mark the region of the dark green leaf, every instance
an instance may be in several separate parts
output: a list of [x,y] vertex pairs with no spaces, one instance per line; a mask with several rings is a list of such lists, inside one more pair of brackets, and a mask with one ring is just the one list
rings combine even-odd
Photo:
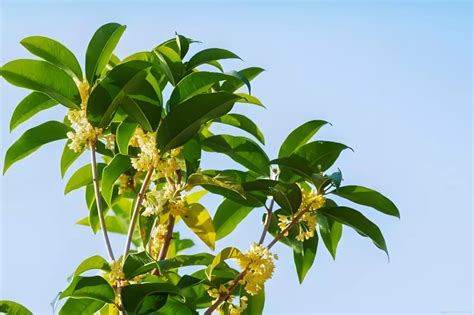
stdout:
[[371,207],[384,213],[388,215],[394,216],[399,218],[400,214],[397,208],[394,203],[384,196],[378,192],[369,188],[361,186],[344,186],[338,188],[333,194],[359,204]]
[[240,184],[231,177],[226,177],[219,174],[215,176],[211,176],[204,174],[196,173],[191,175],[188,179],[187,184],[188,187],[201,186],[206,189],[210,186],[219,187],[228,190],[230,190],[243,196],[244,192]]
[[78,61],[72,52],[58,41],[42,36],[32,36],[24,39],[20,42],[25,48],[35,55],[57,66],[67,72],[70,76],[74,77],[80,81],[84,80],[83,79],[82,71]]
[[217,136],[212,136],[203,140],[203,147],[206,151],[223,153],[230,157],[230,158],[251,170],[264,176],[268,176],[270,170],[269,166],[270,162],[267,155],[260,146],[259,146],[253,141],[247,138],[228,135],[215,135]]
[[[330,253],[334,260],[336,257],[336,255],[338,244],[342,235],[342,224],[331,219],[321,214],[317,213],[317,217],[319,229],[320,234],[327,249]],[[328,199],[325,204],[328,206]],[[336,206],[334,202],[335,207]]]
[[67,132],[72,131],[72,129],[57,121],[49,121],[28,130],[14,143],[11,146],[7,151],[5,157],[3,173],[5,173],[13,164],[29,155],[38,149],[43,145],[47,143],[66,138],[67,136]]
[[321,120],[313,120],[308,122],[307,122],[298,127],[290,133],[282,144],[279,151],[278,158],[290,156],[293,153],[300,147],[308,142],[320,128],[329,123]]
[[207,266],[212,263],[214,256],[208,253],[199,253],[192,255],[179,255],[169,259],[163,260],[157,262],[160,271],[165,271],[177,268],[188,266],[193,266],[200,265]]
[[[226,91],[233,92],[237,90],[242,86],[244,85],[244,83],[236,78],[232,78],[223,83],[221,89]],[[246,77],[248,81],[251,81],[261,73],[266,70],[258,67],[251,67],[249,68],[243,69],[239,71],[239,73]]]
[[194,138],[184,144],[182,151],[186,166],[186,176],[190,176],[192,174],[197,172],[199,168],[200,164],[201,156],[201,145],[198,139]]
[[166,76],[171,83],[173,85],[177,84],[182,77],[184,73],[184,66],[181,59],[180,54],[173,49],[165,46],[159,46],[153,50],[156,55],[159,62],[159,66]]
[[300,284],[303,283],[305,277],[307,273],[310,269],[313,264],[316,255],[318,244],[318,237],[316,232],[314,236],[302,242],[302,251],[300,252],[293,250],[293,255],[298,277]]
[[224,49],[214,48],[209,48],[211,49],[206,49],[199,52],[194,55],[190,59],[187,64],[187,70],[193,69],[203,64],[213,61],[224,59],[241,59],[240,57],[229,51]]
[[245,308],[241,314],[242,315],[262,315],[263,313],[265,302],[265,289],[263,288],[255,295],[251,295],[246,292],[241,296],[246,296],[247,298],[247,308]]
[[51,98],[45,94],[38,92],[32,92],[27,96],[18,104],[13,113],[10,122],[10,132],[14,129],[19,125],[35,115],[37,113],[52,107],[59,103]]
[[143,252],[129,254],[126,258],[123,267],[123,271],[126,279],[130,279],[134,277],[145,273],[157,268],[157,262],[145,251],[141,251]]
[[247,207],[233,201],[229,199],[224,199],[217,209],[213,219],[214,226],[216,231],[216,236],[217,240],[221,239],[226,236],[233,231],[238,224],[253,210],[253,207]]
[[265,144],[265,140],[263,134],[255,123],[244,115],[236,114],[228,114],[215,119],[214,122],[225,124],[239,128],[251,134],[252,135],[263,144]]
[[348,207],[323,207],[317,211],[329,218],[346,225],[351,227],[363,236],[369,237],[373,241],[376,246],[386,252],[388,257],[388,252],[384,238],[378,226],[369,220],[362,214],[356,210]]
[[95,126],[103,128],[109,124],[122,100],[126,97],[128,93],[135,92],[146,84],[145,78],[147,77],[149,68],[152,67],[150,63],[143,61],[136,60],[120,64],[112,69],[107,75],[92,91],[88,100],[87,111],[87,117],[90,123]]
[[86,55],[86,61],[85,65],[86,73],[86,77],[90,84],[92,85],[101,74],[108,63],[117,44],[126,28],[126,26],[115,23],[109,23],[100,27],[94,34],[87,48]]
[[158,129],[157,138],[157,144],[161,151],[164,152],[182,145],[195,136],[203,124],[211,120],[221,116],[229,112],[232,108],[234,103],[239,97],[235,95],[224,92],[196,95],[173,109],[165,118]]
[[88,298],[109,303],[114,303],[115,299],[115,293],[113,289],[105,279],[99,276],[84,277],[80,276],[75,276],[72,280],[70,284],[60,295],[60,299],[67,297],[80,298]]
[[119,177],[125,172],[131,168],[132,168],[131,162],[129,157],[124,155],[119,154],[114,156],[114,157],[104,169],[103,169],[101,185],[101,190],[105,201],[111,206],[112,204],[112,195],[114,184]]
[[145,283],[133,284],[123,287],[122,292],[122,298],[123,306],[126,311],[131,313],[135,312],[142,302],[145,297],[154,294],[162,293],[176,295],[181,295],[180,290],[175,286],[171,284],[167,283],[154,282]]
[[75,82],[66,72],[46,61],[25,59],[19,59],[9,62],[0,68],[0,75],[4,77],[6,81],[16,86],[44,93],[53,99],[69,108],[80,109],[81,98]]

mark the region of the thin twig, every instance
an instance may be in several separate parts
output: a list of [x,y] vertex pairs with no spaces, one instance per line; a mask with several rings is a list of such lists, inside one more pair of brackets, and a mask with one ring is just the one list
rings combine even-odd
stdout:
[[270,204],[271,205],[267,208],[266,206],[267,214],[263,230],[258,244],[260,245],[263,244],[264,241],[267,233],[268,233],[269,226],[272,218],[273,212],[274,200],[272,197]]
[[99,185],[97,170],[96,153],[96,148],[94,142],[90,142],[89,145],[91,153],[92,174],[93,178],[93,184],[98,215],[100,226],[103,233],[104,242],[105,242],[109,257],[113,261],[115,261],[114,255],[108,235],[104,217],[102,204],[102,200],[100,192]]
[[217,309],[221,303],[227,300],[230,296],[232,292],[237,286],[238,285],[240,280],[244,277],[247,272],[247,269],[244,269],[233,281],[232,285],[227,289],[227,293],[220,295],[218,299],[208,308],[204,314],[205,315],[211,315],[213,311]]
[[134,230],[136,222],[138,218],[140,211],[145,195],[146,191],[148,188],[154,169],[151,167],[148,171],[143,182],[136,201],[135,206],[133,210],[126,241],[125,249],[124,250],[123,261],[124,261],[130,250]]
[[284,229],[277,235],[275,237],[267,246],[268,249],[270,249],[293,227],[306,212],[307,211],[302,211],[296,216],[295,216],[288,226]]
[[172,237],[172,236],[175,220],[174,216],[170,213],[167,225],[167,231],[166,233],[164,242],[159,254],[158,259],[159,260],[164,260],[166,257],[169,247]]

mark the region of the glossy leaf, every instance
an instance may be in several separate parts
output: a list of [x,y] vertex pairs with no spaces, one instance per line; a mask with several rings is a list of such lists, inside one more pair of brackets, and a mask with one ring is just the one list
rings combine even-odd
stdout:
[[388,257],[388,252],[384,238],[378,226],[369,220],[362,214],[356,210],[348,207],[323,207],[317,211],[325,216],[343,224],[349,226],[355,230],[363,236],[368,237],[372,240],[377,247],[384,251]]
[[71,140],[68,140],[65,145],[61,156],[60,166],[61,176],[63,178],[66,172],[73,163],[73,162],[77,160],[83,152],[84,151],[78,152],[72,151],[69,147],[70,142],[71,144]]
[[232,108],[234,103],[239,97],[235,95],[224,92],[196,95],[173,109],[165,118],[158,129],[157,138],[157,144],[161,151],[164,152],[182,145],[195,136],[203,124],[211,120],[219,117],[229,112]]
[[[105,219],[105,223],[108,232],[120,234],[126,234],[128,230],[128,223],[122,218],[115,216],[106,216]],[[96,225],[94,222],[92,227],[89,217],[86,217],[76,222],[76,224],[84,226],[90,226],[93,230],[95,234],[99,229],[100,231],[100,225],[97,223]],[[97,208],[94,205],[95,209]]]
[[296,213],[300,206],[302,199],[301,191],[300,187],[296,183],[288,184],[273,180],[265,179],[257,179],[257,180],[244,183],[243,187],[245,191],[261,191],[268,195],[272,195],[277,203],[284,209],[292,213]]
[[121,154],[128,155],[128,149],[130,140],[132,137],[137,127],[137,123],[125,120],[118,127],[116,133],[116,141],[118,149]]
[[265,176],[269,176],[269,166],[270,162],[265,152],[253,141],[247,138],[243,137],[227,135],[215,135],[217,136],[212,136],[203,140],[203,146],[204,150],[212,152],[217,152],[225,154],[238,163],[255,172]]
[[32,315],[33,313],[27,309],[27,308],[20,304],[12,301],[4,300],[0,300],[0,313],[4,313],[10,315]]
[[51,98],[45,94],[38,92],[32,92],[27,96],[18,104],[13,113],[10,122],[10,132],[14,129],[19,125],[27,120],[32,117],[39,112],[45,110],[54,106],[59,103]]
[[109,23],[100,27],[94,34],[86,50],[86,60],[85,65],[86,73],[86,77],[90,84],[92,85],[101,74],[108,63],[117,44],[126,28],[126,26],[115,23]]
[[[242,81],[235,78],[232,78],[223,83],[221,89],[227,91],[232,92],[236,91],[245,84]],[[266,70],[258,67],[249,67],[251,68],[246,68],[239,71],[239,73],[246,77],[248,81],[251,81],[261,73]]]
[[74,81],[66,72],[46,61],[26,59],[20,59],[9,62],[0,68],[0,74],[7,81],[13,85],[24,88],[44,93],[53,99],[69,108],[78,109],[80,108],[81,99],[76,85]]
[[233,231],[236,227],[253,209],[253,207],[244,206],[229,199],[224,199],[217,209],[213,219],[214,226],[216,231],[216,236],[217,240],[222,239]]
[[92,270],[102,270],[107,272],[111,270],[109,263],[101,256],[97,255],[96,255],[86,259],[79,264],[74,273],[74,276],[78,276],[87,271]]
[[[342,235],[342,224],[324,216],[317,213],[317,218],[319,229],[320,234],[327,249],[333,258],[336,259],[336,255],[337,249],[340,239]],[[325,203],[328,204],[328,202]]]
[[83,314],[94,314],[98,311],[103,307],[105,303],[94,299],[84,298],[79,299],[73,298],[69,298],[64,304],[61,308],[58,313],[60,315]]
[[141,251],[143,252],[129,254],[125,260],[123,268],[124,275],[126,279],[130,279],[134,277],[145,273],[157,268],[157,262],[145,251]]
[[[71,176],[66,185],[64,193],[66,194],[72,191],[80,188],[92,183],[93,181],[91,164],[87,164],[80,168]],[[97,168],[98,180],[102,179],[101,178],[102,172],[106,164],[104,163],[97,163]]]
[[16,162],[26,157],[38,149],[43,145],[47,143],[63,139],[67,137],[67,132],[72,131],[72,129],[57,121],[49,121],[26,131],[18,140],[13,143],[7,151],[5,156],[3,174]]
[[216,122],[236,127],[245,131],[249,133],[255,137],[259,141],[263,144],[265,144],[265,140],[263,134],[255,123],[244,115],[236,114],[231,113],[220,117],[213,121]]
[[302,242],[302,251],[300,252],[293,251],[293,255],[298,277],[300,284],[303,282],[315,259],[318,245],[318,237],[316,232],[314,236]]
[[120,64],[113,68],[107,75],[92,91],[87,103],[87,117],[91,124],[98,127],[106,127],[112,119],[122,100],[131,92],[136,92],[138,87],[144,84],[146,78],[151,64],[147,62],[138,60]]
[[316,133],[320,128],[329,123],[322,120],[313,120],[305,123],[298,127],[289,134],[282,144],[279,151],[278,158],[290,156],[293,153],[300,147],[308,142]]
[[151,282],[147,283],[131,284],[123,287],[122,292],[122,301],[124,309],[128,312],[134,313],[140,305],[145,297],[154,294],[165,293],[163,294],[181,295],[180,290],[175,286],[171,284],[162,282]]
[[206,49],[199,52],[194,55],[190,59],[187,64],[187,69],[193,69],[203,64],[213,61],[225,59],[241,59],[240,57],[233,53],[229,51],[224,49],[214,48],[209,48],[211,49]]
[[109,303],[114,303],[115,299],[115,293],[113,289],[107,281],[103,278],[99,276],[84,277],[82,276],[75,276],[72,280],[70,284],[60,295],[60,299],[67,297],[80,298],[88,298]]
[[221,175],[211,176],[204,174],[196,173],[191,175],[188,179],[187,183],[188,189],[199,185],[206,189],[210,186],[219,187],[223,189],[230,190],[243,196],[244,192],[240,184],[234,180],[230,177],[223,176]]
[[112,195],[114,184],[123,173],[132,168],[131,162],[129,157],[124,155],[118,154],[104,167],[102,174],[101,188],[101,192],[107,204],[112,205]]
[[238,249],[234,247],[227,247],[217,254],[212,261],[212,263],[207,267],[206,271],[206,275],[210,281],[212,278],[212,274],[215,267],[216,267],[227,259],[236,258],[240,257],[241,253],[242,252]]
[[333,194],[359,204],[371,207],[379,211],[388,215],[394,216],[399,218],[400,214],[395,204],[383,195],[376,191],[362,186],[344,186],[338,188]]
[[251,95],[244,93],[233,93],[241,97],[238,101],[238,103],[245,103],[257,105],[261,107],[266,108],[258,98],[252,95]]
[[241,314],[242,315],[262,315],[264,310],[265,300],[265,289],[263,288],[255,295],[251,295],[246,292],[241,296],[246,296],[247,298],[247,308],[245,308]]
[[215,245],[216,236],[214,227],[211,216],[209,214],[206,208],[205,208],[200,204],[197,203],[189,205],[186,214],[182,218],[185,223],[203,242],[213,250]]
[[41,36],[32,36],[23,39],[20,43],[28,50],[35,55],[57,66],[67,72],[70,76],[74,77],[80,81],[83,79],[82,71],[78,61],[72,52],[62,44],[55,40]]
[[166,76],[172,85],[176,85],[179,82],[183,75],[185,70],[181,58],[180,53],[169,47],[165,46],[159,46],[152,51],[156,54],[159,64],[160,69],[164,72]]
[[197,172],[199,168],[200,164],[202,151],[201,149],[201,145],[198,139],[194,138],[184,144],[183,147],[182,152],[186,167],[186,176],[188,177],[192,174]]
[[157,262],[160,271],[165,271],[182,267],[190,266],[194,266],[198,265],[207,266],[212,263],[214,256],[208,253],[199,253],[192,255],[179,255],[169,259],[163,260]]

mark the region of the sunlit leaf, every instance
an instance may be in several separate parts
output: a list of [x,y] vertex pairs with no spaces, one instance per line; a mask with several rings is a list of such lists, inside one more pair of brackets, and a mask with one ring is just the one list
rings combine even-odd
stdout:
[[27,96],[18,104],[13,113],[10,122],[10,132],[14,129],[19,125],[27,120],[32,117],[39,112],[45,110],[54,106],[59,103],[51,98],[45,94],[38,92],[32,92]]
[[185,223],[204,243],[212,249],[214,248],[216,237],[215,231],[211,216],[209,214],[206,208],[204,208],[201,204],[197,203],[188,206],[186,213],[182,218]]

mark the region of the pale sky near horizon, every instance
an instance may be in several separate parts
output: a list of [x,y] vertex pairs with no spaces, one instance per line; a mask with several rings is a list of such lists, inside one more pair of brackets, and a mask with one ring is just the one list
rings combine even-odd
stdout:
[[[386,239],[391,258],[390,262],[369,240],[345,227],[335,263],[321,244],[314,266],[303,284],[299,285],[289,249],[279,244],[275,250],[279,256],[274,277],[266,286],[267,298],[265,314],[388,313],[421,314],[470,314],[472,309],[472,4],[468,1],[420,1],[270,2],[168,2],[161,4],[149,2],[91,2],[3,1],[1,8],[1,64],[16,58],[31,58],[18,42],[28,35],[43,35],[59,40],[72,50],[83,64],[85,48],[94,31],[102,24],[113,21],[128,25],[115,53],[121,57],[140,50],[147,50],[173,36],[175,31],[203,42],[193,50],[211,47],[226,48],[240,55],[245,62],[224,62],[227,69],[260,66],[268,70],[253,82],[252,91],[269,109],[239,106],[237,111],[253,117],[266,136],[266,150],[271,158],[275,157],[282,139],[294,128],[309,119],[325,119],[334,125],[320,131],[317,138],[342,142],[354,148],[355,152],[344,152],[336,165],[342,170],[346,184],[358,184],[377,189],[391,198],[401,211],[401,220],[384,216],[368,208],[355,206],[380,226]],[[65,181],[60,178],[59,161],[63,143],[58,142],[41,149],[12,167],[1,179],[0,299],[12,299],[28,307],[36,314],[50,314],[50,302],[67,284],[67,278],[82,259],[97,254],[106,255],[101,238],[75,222],[86,215],[82,190],[63,196]],[[11,113],[26,92],[1,81],[1,159],[7,147],[27,129],[45,120],[60,119],[65,110],[59,108],[42,113],[10,134],[7,130]],[[245,224],[216,246],[218,250],[230,245],[245,249],[260,233],[261,209],[246,217]],[[222,156],[206,155],[203,164],[213,168],[225,168],[234,164]],[[114,249],[122,251],[123,237],[113,236]],[[196,239],[197,247],[187,253],[205,251],[205,247]],[[212,212],[217,199],[207,198],[207,205]],[[180,225],[181,234],[194,237]]]

